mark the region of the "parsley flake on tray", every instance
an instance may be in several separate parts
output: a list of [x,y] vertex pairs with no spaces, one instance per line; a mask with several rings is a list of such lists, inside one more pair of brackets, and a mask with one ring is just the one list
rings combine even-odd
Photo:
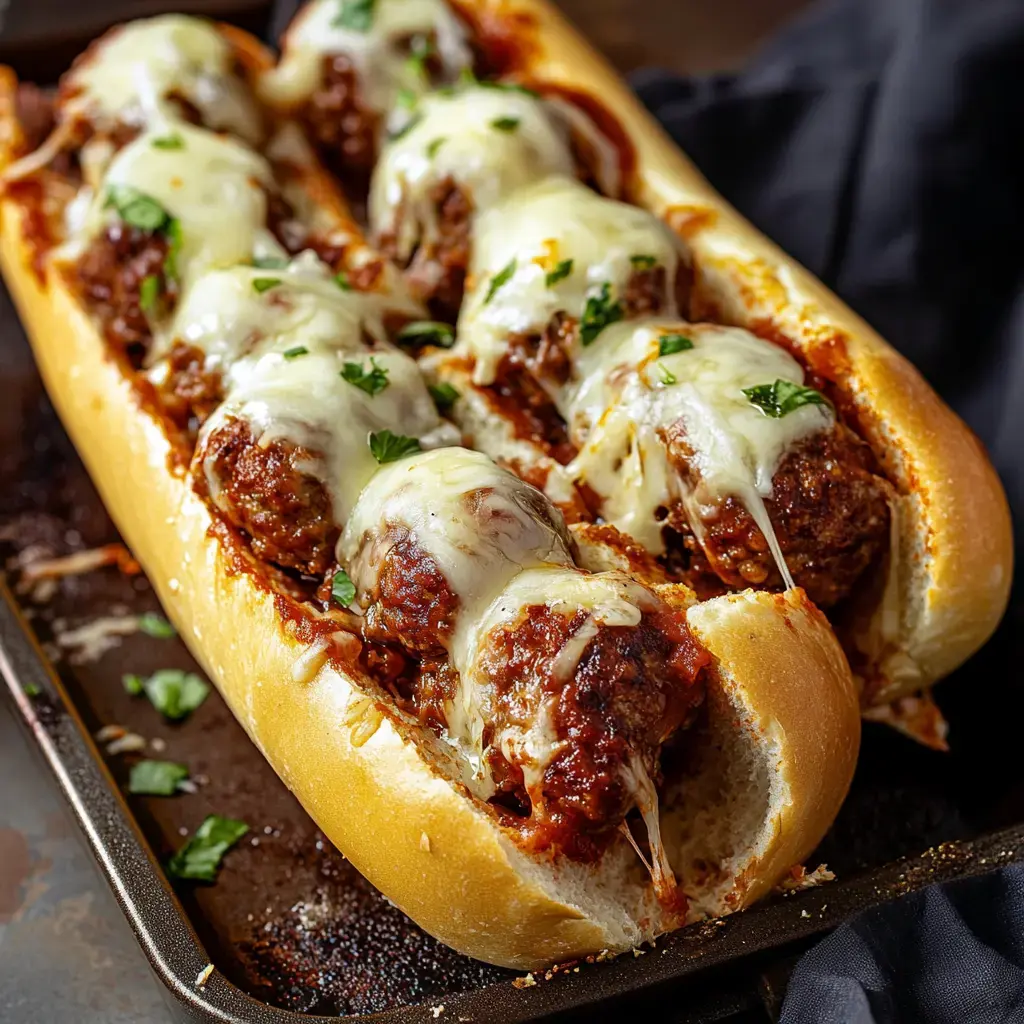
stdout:
[[124,675],[122,681],[125,691],[132,695],[145,695],[157,710],[170,720],[177,721],[183,719],[202,704],[210,692],[210,686],[198,675],[178,669],[161,669],[146,678],[132,673]]
[[170,796],[180,791],[179,784],[188,778],[189,772],[185,765],[167,761],[143,760],[131,767],[129,781],[129,792],[138,795],[149,795]]
[[224,855],[250,830],[245,822],[216,815],[209,815],[190,838],[170,859],[167,864],[168,872],[175,878],[214,883]]

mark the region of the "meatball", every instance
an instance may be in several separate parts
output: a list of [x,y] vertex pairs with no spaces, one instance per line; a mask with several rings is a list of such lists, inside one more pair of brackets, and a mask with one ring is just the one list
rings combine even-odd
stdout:
[[447,579],[432,557],[420,549],[412,539],[406,536],[394,543],[382,560],[375,581],[375,591],[370,597],[373,602],[367,613],[364,634],[368,639],[399,643],[405,648],[423,653],[443,653],[447,639],[452,635],[459,604],[458,597],[451,591]]
[[[562,680],[553,670],[554,657],[587,618],[581,611],[570,619],[544,605],[527,608],[525,620],[492,636],[480,662],[496,691],[493,731],[497,735],[510,726],[529,727],[542,713],[541,705],[550,694],[556,697],[551,722],[557,740],[567,742],[544,767],[542,780],[518,800],[531,808],[532,841],[539,849],[554,845],[570,856],[585,859],[600,850],[599,838],[617,829],[636,802],[636,792],[629,780],[637,763],[654,779],[658,778],[661,746],[685,723],[703,699],[703,670],[710,660],[677,614],[667,610],[647,612],[636,627],[604,627],[586,646],[570,679]],[[523,790],[523,769],[506,759],[505,752],[491,748],[490,760],[494,778],[506,791]]]
[[211,434],[197,453],[196,487],[202,494],[207,491],[207,474],[218,483],[210,498],[229,523],[248,535],[254,554],[281,567],[312,576],[322,576],[332,564],[339,531],[333,518],[330,497],[322,482],[303,468],[318,462],[319,454],[281,438],[258,443],[246,421],[233,418]]
[[304,107],[301,116],[314,141],[338,173],[345,174],[355,172],[366,174],[372,169],[375,157],[378,116],[362,102],[357,70],[350,58],[343,54],[324,56],[321,82]]
[[223,383],[219,372],[209,370],[206,365],[206,354],[202,350],[178,341],[173,346],[167,357],[168,376],[161,389],[161,395],[166,412],[175,424],[185,430],[191,430],[203,423],[223,400]]
[[[764,503],[792,577],[822,609],[832,607],[848,595],[865,569],[883,555],[889,541],[890,515],[885,482],[874,473],[874,459],[869,447],[844,425],[838,424],[831,430],[814,434],[795,444],[783,459],[773,478],[773,495]],[[690,569],[712,573],[731,587],[781,588],[782,581],[765,538],[742,502],[729,496],[718,505],[714,517],[703,520],[700,543],[694,539],[680,509],[671,510],[668,526],[680,528],[684,545],[692,551],[701,550]],[[683,428],[678,425],[665,432],[670,451],[684,475],[690,472]]]
[[74,279],[90,309],[101,323],[107,340],[117,347],[127,352],[140,362],[151,339],[151,332],[145,311],[141,307],[141,284],[147,277],[155,277],[159,284],[159,293],[165,302],[173,302],[177,292],[177,284],[164,273],[170,243],[163,234],[147,231],[119,222],[107,228],[105,232],[94,240],[78,260],[73,270]]
[[[428,199],[436,212],[436,236],[423,239],[413,255],[406,270],[406,279],[414,295],[429,304],[432,313],[437,319],[454,323],[458,316],[463,296],[466,272],[470,256],[473,203],[454,180],[448,177],[433,186]],[[397,242],[401,228],[397,227],[379,239],[380,247],[389,258],[397,259]],[[407,212],[401,208],[398,212],[398,223]]]

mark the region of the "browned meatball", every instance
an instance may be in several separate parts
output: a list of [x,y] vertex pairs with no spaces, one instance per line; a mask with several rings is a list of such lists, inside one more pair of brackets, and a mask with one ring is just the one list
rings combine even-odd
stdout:
[[209,370],[206,365],[206,354],[202,350],[178,341],[173,346],[167,357],[168,377],[160,392],[166,413],[176,425],[185,430],[194,429],[203,423],[223,400],[223,383],[219,372]]
[[[773,479],[773,495],[764,503],[793,579],[819,607],[830,608],[847,596],[867,567],[882,556],[888,544],[890,515],[885,482],[874,473],[874,458],[868,446],[843,424],[810,436],[795,445],[785,456]],[[668,519],[669,526],[682,527],[683,543],[699,555],[690,569],[712,573],[730,587],[781,588],[782,581],[766,540],[741,501],[728,497],[718,506],[715,516],[703,520],[703,538],[699,546],[676,508]],[[689,474],[688,450],[681,425],[665,432],[670,451],[682,473]]]
[[317,146],[338,173],[357,172],[368,173],[374,165],[379,116],[362,102],[357,70],[351,59],[343,54],[324,56],[321,82],[304,107],[301,116]]
[[636,802],[636,793],[626,780],[630,765],[638,761],[654,780],[658,778],[661,747],[704,700],[703,671],[710,659],[690,633],[682,617],[668,609],[646,613],[637,627],[604,627],[585,648],[570,679],[564,680],[551,670],[554,656],[583,624],[583,612],[570,619],[544,605],[529,608],[523,621],[492,636],[479,662],[496,690],[493,731],[536,721],[543,700],[552,693],[557,697],[552,722],[557,738],[568,742],[544,769],[540,793],[523,794],[522,770],[493,748],[489,757],[496,781],[531,811],[531,841],[537,848],[556,847],[577,860],[599,854],[602,838],[618,828]]
[[148,346],[151,338],[150,326],[140,303],[140,289],[146,277],[156,277],[164,303],[173,303],[177,293],[177,284],[165,275],[164,268],[169,246],[168,240],[162,233],[146,231],[119,222],[112,225],[91,243],[75,265],[73,272],[74,278],[92,313],[100,320],[107,340],[116,346],[137,356]]
[[450,590],[447,579],[432,557],[420,549],[413,539],[406,536],[397,540],[382,559],[376,577],[374,594],[368,595],[372,603],[367,612],[364,634],[369,639],[398,643],[408,649],[424,653],[442,653],[453,630],[459,605],[458,597]]
[[207,471],[219,482],[213,502],[225,519],[248,536],[255,555],[279,566],[313,576],[322,576],[332,564],[339,532],[333,518],[330,498],[322,482],[299,467],[318,461],[318,454],[282,439],[258,444],[245,420],[232,418],[208,437],[196,456],[195,486],[200,493],[207,494],[206,475]]
[[[457,319],[463,296],[466,271],[470,257],[473,202],[454,180],[448,177],[433,186],[428,198],[436,211],[437,236],[420,244],[406,267],[406,279],[416,297],[428,303],[432,313],[437,319],[453,323]],[[396,259],[399,230],[397,224],[393,232],[382,235],[378,243],[386,256]],[[397,216],[400,223],[405,210],[399,209]]]

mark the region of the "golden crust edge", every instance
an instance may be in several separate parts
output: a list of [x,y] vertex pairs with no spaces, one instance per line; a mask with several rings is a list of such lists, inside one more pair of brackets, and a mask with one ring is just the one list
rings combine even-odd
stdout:
[[[509,847],[492,821],[431,768],[386,716],[368,741],[358,745],[344,719],[363,695],[350,680],[326,666],[309,682],[296,682],[291,671],[305,648],[286,633],[271,594],[228,566],[205,506],[168,467],[169,444],[159,423],[139,407],[131,384],[108,356],[94,327],[59,281],[37,279],[22,237],[18,204],[0,199],[0,265],[33,347],[47,390],[115,522],[149,576],[164,607],[246,731],[324,831],[363,874],[428,931],[467,955],[526,970],[605,948],[624,948],[623,930],[586,917],[579,908],[550,897],[516,867],[527,859]],[[830,823],[813,814],[809,823],[768,839],[768,855],[748,871],[746,903],[768,890],[789,867],[811,852]],[[14,73],[0,67],[0,148],[8,150],[19,134],[13,110]],[[790,651],[792,663],[811,667],[815,649],[835,642],[820,621]],[[835,678],[835,665],[827,659],[814,671],[839,693],[850,688],[848,667]],[[825,779],[832,807],[839,808],[853,769],[844,777],[830,772]],[[626,945],[651,937],[662,929],[648,920]],[[835,722],[839,746],[851,742],[850,724]],[[310,699],[294,699],[300,686]]]
[[524,66],[536,77],[596,96],[629,136],[636,152],[640,204],[662,216],[675,211],[674,223],[709,276],[708,282],[741,326],[763,322],[784,332],[807,355],[839,338],[849,363],[848,386],[863,417],[863,431],[883,466],[907,497],[902,502],[901,628],[882,669],[886,678],[873,681],[872,701],[882,704],[931,684],[955,669],[989,638],[1006,610],[1012,578],[1013,544],[1009,509],[1001,483],[980,442],[925,381],[916,368],[806,270],[763,235],[718,194],[648,112],[606,60],[545,0],[455,0],[456,7],[478,17],[517,18],[530,39]]

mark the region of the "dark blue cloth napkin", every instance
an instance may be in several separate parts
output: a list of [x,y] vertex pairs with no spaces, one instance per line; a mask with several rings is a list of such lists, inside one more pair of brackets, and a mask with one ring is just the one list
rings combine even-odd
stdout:
[[[985,442],[1003,478],[1013,508],[1019,548],[1024,527],[1024,0],[835,0],[816,6],[776,38],[741,74],[690,81],[651,70],[633,77],[640,96],[719,190],[761,229],[832,287],[911,359]],[[978,878],[936,887],[867,912],[840,928],[803,957],[792,976],[782,1014],[783,1024],[884,1024],[906,1021],[970,1024],[1024,1020],[1024,867],[1013,867]],[[1011,613],[984,658],[974,660],[978,694],[987,693],[995,715],[993,666],[1011,672],[1004,684],[1021,685],[1023,612],[1019,574]],[[969,684],[971,663],[960,674],[959,688]]]

